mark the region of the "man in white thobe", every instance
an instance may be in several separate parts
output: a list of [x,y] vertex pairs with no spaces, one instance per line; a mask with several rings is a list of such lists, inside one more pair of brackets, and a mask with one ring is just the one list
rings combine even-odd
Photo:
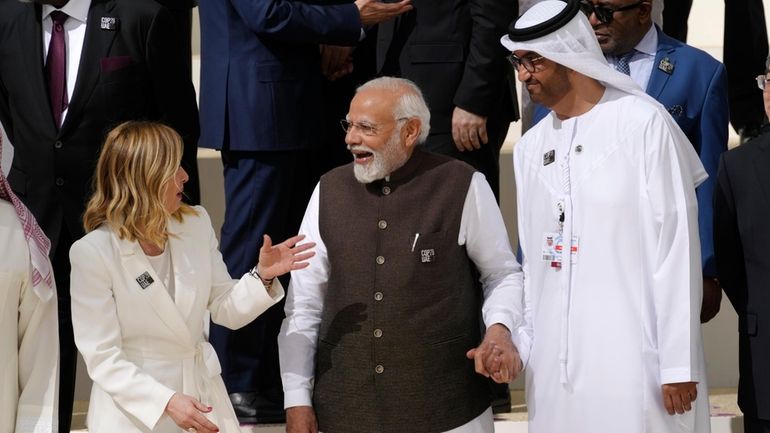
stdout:
[[[4,174],[0,172],[0,433],[57,433],[57,394],[59,355],[57,308],[56,294],[47,253],[49,244],[31,214],[11,191]],[[2,140],[0,136],[0,156],[2,153]]]
[[608,67],[591,28],[576,0],[539,2],[513,24],[501,43],[513,52],[511,60],[534,100],[553,111],[518,142],[514,154],[520,240],[524,257],[526,326],[530,340],[516,342],[527,369],[527,398],[531,432],[630,433],[709,432],[708,400],[699,319],[701,299],[700,257],[695,187],[707,177],[695,151],[665,110],[624,75]]

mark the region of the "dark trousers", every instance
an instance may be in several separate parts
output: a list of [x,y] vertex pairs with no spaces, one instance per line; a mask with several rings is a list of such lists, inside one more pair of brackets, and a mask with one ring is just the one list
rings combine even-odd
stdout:
[[770,433],[770,420],[764,420],[744,415],[744,433]]
[[[313,166],[313,152],[308,150],[272,152],[244,152],[222,151],[224,170],[225,194],[226,207],[224,224],[221,231],[221,251],[230,274],[235,278],[239,278],[256,264],[262,242],[262,235],[266,233],[277,243],[297,233],[308,201],[318,177]],[[222,375],[229,392],[257,392],[282,407],[282,390],[278,360],[277,337],[284,315],[282,302],[268,310],[254,321],[242,328],[234,331],[212,323],[210,333],[210,340],[217,352],[222,366]]]
[[[762,0],[725,0],[723,59],[728,74],[728,99],[730,114],[730,122],[736,130],[761,126],[765,119],[762,92],[757,88],[754,78],[764,73],[766,59],[768,55],[768,39],[765,22],[765,16]],[[666,0],[663,13],[663,29],[665,33],[686,43],[687,31],[687,22],[693,0]]]
[[471,151],[459,151],[454,142],[451,133],[437,134],[431,134],[422,146],[424,150],[449,156],[467,163],[483,173],[491,187],[498,202],[499,202],[499,161],[500,151],[511,122],[490,118],[487,122],[487,128],[488,140],[487,144],[482,144],[481,148]]
[[70,289],[70,272],[69,249],[74,241],[66,228],[63,228],[55,251],[52,258],[52,263],[57,290],[58,300],[58,310],[60,363],[58,420],[60,432],[69,432],[71,425],[73,406],[75,383],[77,351],[74,341],[71,313]]

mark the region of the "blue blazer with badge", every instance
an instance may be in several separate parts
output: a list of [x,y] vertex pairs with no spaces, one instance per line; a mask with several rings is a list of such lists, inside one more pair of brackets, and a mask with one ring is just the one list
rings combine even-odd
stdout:
[[[656,26],[658,37],[657,51],[646,92],[661,103],[673,117],[693,145],[710,177],[696,189],[699,213],[699,225],[703,270],[705,276],[716,277],[716,266],[714,260],[713,235],[713,204],[712,199],[716,182],[716,176],[720,155],[727,149],[729,118],[727,95],[727,75],[723,65],[704,51],[694,48],[666,35]],[[534,121],[538,122],[550,112],[544,107],[538,106],[535,111]]]
[[201,147],[239,151],[276,150],[292,150],[306,148],[318,141],[318,112],[321,108],[321,83],[319,44],[355,45],[361,37],[361,24],[358,9],[354,4],[323,4],[302,0],[200,0],[201,38]]

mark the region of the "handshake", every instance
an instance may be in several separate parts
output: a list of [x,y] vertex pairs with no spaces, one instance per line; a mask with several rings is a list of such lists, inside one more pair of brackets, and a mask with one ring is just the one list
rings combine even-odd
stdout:
[[504,325],[498,324],[494,324],[488,328],[483,340],[479,346],[468,351],[466,354],[467,358],[474,360],[476,372],[493,380],[498,383],[507,383],[513,381],[520,373],[523,367],[518,351],[512,341],[510,332]]

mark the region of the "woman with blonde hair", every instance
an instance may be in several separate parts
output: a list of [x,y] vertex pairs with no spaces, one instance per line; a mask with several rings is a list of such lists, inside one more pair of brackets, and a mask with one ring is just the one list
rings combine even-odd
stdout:
[[235,329],[247,324],[284,296],[284,290],[276,277],[292,270],[304,268],[312,254],[313,243],[298,244],[304,236],[296,236],[274,246],[266,234],[257,265],[239,280],[232,280],[222,260],[209,217],[202,207],[190,207],[182,202],[184,184],[189,177],[181,167],[182,141],[178,134],[166,126],[147,122],[126,122],[117,127],[108,134],[98,162],[94,179],[94,191],[84,215],[85,236],[74,244],[70,252],[72,309],[75,340],[94,382],[87,421],[90,433],[178,432],[182,429],[197,433],[240,432],[239,425],[220,375],[220,367],[216,354],[204,335],[206,312],[210,313],[212,322]]

